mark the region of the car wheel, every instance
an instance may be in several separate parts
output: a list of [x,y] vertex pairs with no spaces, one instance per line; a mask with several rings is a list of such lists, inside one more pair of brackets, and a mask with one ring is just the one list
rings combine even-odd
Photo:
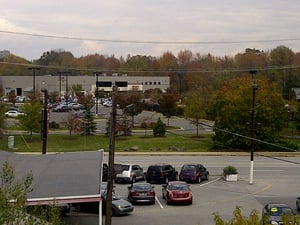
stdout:
[[168,177],[165,177],[165,184],[168,184],[169,180]]
[[209,180],[209,174],[206,175],[206,180]]
[[297,201],[296,203],[297,211],[300,211],[300,205]]
[[197,183],[201,183],[201,176],[200,176],[198,177],[197,178]]
[[135,183],[136,181],[136,177],[134,177],[136,176],[132,177],[132,183]]

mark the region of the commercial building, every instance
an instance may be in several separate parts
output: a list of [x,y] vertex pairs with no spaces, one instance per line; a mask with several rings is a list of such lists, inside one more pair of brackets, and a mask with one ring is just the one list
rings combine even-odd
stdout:
[[[166,91],[170,86],[170,77],[166,76],[149,76],[145,77],[139,76],[128,76],[123,74],[101,75],[98,76],[94,75],[90,76],[86,75],[75,76],[67,73],[63,73],[60,75],[45,75],[23,76],[0,76],[0,83],[4,91],[4,95],[7,95],[13,91],[14,91],[16,96],[25,96],[30,93],[35,89],[35,91],[39,91],[42,89],[46,89],[50,92],[58,92],[62,96],[70,92],[72,86],[77,85],[81,85],[84,92],[89,93],[95,93],[96,87],[96,82],[106,81],[107,82],[122,82],[124,81],[128,83],[127,87],[122,89],[124,91],[144,91],[157,88]],[[98,90],[111,91],[111,88],[108,87],[102,88],[99,87]]]

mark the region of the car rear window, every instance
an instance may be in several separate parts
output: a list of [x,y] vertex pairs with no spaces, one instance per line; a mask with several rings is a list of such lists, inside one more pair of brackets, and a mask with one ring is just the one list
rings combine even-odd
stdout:
[[148,171],[152,171],[159,172],[161,171],[161,167],[157,166],[150,166],[148,169]]
[[195,170],[196,167],[193,165],[185,165],[182,167],[182,171],[188,171]]
[[170,190],[188,190],[188,186],[187,185],[183,185],[177,184],[179,185],[175,184],[177,185],[172,185],[170,186]]

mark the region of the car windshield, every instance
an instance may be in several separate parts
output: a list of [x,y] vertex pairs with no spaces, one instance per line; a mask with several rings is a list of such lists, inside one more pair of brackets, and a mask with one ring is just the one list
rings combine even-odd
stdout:
[[189,189],[187,185],[181,184],[174,184],[176,185],[172,185],[168,188],[171,190],[188,190]]
[[292,210],[288,207],[272,207],[270,210],[270,215],[273,216],[280,216],[284,214],[292,214]]

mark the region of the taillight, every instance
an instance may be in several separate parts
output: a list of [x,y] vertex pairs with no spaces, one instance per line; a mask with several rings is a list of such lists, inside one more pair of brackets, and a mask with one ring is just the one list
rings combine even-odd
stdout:
[[137,195],[136,191],[131,191],[131,196],[137,196]]
[[150,196],[155,196],[155,192],[153,191],[151,191],[150,194]]

